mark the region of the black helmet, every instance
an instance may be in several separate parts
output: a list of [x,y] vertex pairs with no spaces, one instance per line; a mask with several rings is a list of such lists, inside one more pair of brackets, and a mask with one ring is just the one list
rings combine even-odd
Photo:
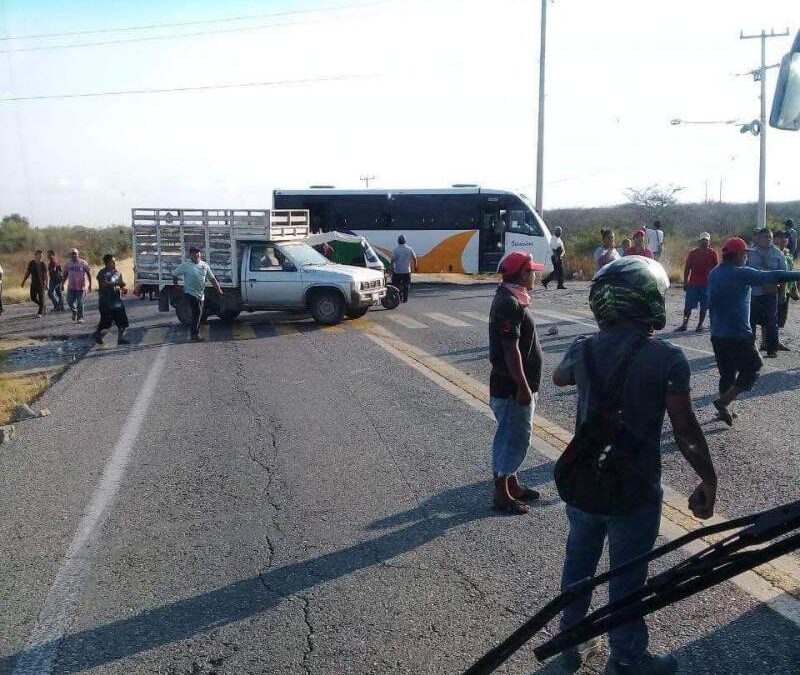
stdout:
[[641,256],[632,255],[617,259],[601,268],[593,278],[590,293],[590,307],[601,329],[622,320],[627,320],[644,324],[656,330],[662,329],[666,323],[665,294],[670,285],[668,276],[661,264],[652,259]]

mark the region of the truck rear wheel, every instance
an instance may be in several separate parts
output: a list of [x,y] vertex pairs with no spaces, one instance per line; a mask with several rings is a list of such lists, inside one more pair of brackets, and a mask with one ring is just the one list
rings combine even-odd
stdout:
[[347,317],[351,319],[357,319],[362,317],[368,312],[370,307],[366,306],[367,307],[361,307],[347,308],[346,313]]
[[345,310],[345,304],[343,298],[339,294],[334,291],[319,291],[312,296],[309,303],[309,309],[315,321],[324,325],[334,325],[340,323],[343,318]]

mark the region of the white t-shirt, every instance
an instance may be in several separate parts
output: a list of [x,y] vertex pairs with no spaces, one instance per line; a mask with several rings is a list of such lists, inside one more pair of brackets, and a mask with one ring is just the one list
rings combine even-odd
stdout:
[[651,228],[647,228],[646,232],[648,240],[648,248],[654,253],[660,250],[663,246],[664,234],[663,230]]
[[550,242],[551,250],[554,252],[560,248],[562,249],[562,253],[565,251],[563,242],[561,238],[552,234]]
[[602,246],[600,246],[595,249],[593,256],[594,261],[597,268],[600,269],[602,266],[620,258],[621,256],[618,250],[614,248],[607,249]]

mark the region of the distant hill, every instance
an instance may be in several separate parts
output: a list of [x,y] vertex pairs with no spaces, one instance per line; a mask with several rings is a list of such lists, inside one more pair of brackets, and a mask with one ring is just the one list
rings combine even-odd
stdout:
[[[757,204],[753,203],[677,203],[660,218],[665,232],[691,237],[705,230],[717,235],[728,235],[748,233],[755,229]],[[610,227],[620,232],[628,232],[647,223],[640,208],[632,204],[627,203],[614,206],[603,207],[554,209],[545,211],[545,219],[551,230],[556,226],[561,226],[568,235],[583,231]],[[767,202],[767,219],[771,226],[782,228],[784,219],[791,218],[800,226],[800,200],[787,202]]]

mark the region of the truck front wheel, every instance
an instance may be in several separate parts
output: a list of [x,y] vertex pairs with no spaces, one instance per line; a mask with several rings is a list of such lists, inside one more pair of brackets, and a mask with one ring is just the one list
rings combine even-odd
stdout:
[[334,325],[340,323],[343,318],[345,310],[345,303],[342,297],[334,291],[319,291],[312,296],[309,302],[309,309],[315,321],[321,324],[328,325]]
[[358,319],[366,315],[370,308],[369,305],[365,307],[352,307],[347,309],[346,312],[347,317],[351,319]]

